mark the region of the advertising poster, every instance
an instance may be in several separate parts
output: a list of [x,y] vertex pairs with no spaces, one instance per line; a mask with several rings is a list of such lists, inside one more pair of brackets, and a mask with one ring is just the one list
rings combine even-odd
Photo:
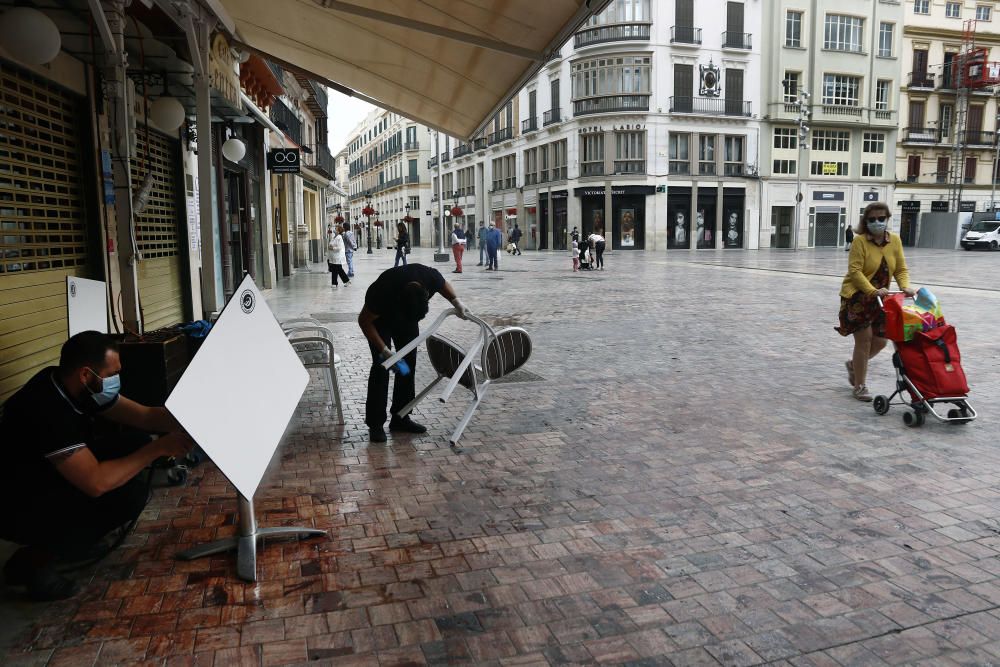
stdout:
[[635,246],[635,211],[631,208],[626,208],[620,210],[620,221],[619,225],[620,235],[620,246],[624,248]]
[[741,248],[743,244],[742,233],[742,222],[739,210],[727,210],[724,217],[723,242],[725,248]]
[[689,247],[690,222],[687,218],[687,210],[681,206],[671,207],[668,220],[668,248],[675,248],[680,249]]

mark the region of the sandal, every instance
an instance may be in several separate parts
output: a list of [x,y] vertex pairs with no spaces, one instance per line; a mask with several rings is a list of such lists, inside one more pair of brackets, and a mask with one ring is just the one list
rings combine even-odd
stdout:
[[847,370],[849,382],[852,387],[856,386],[855,385],[855,377],[853,365],[853,360],[849,360],[845,362],[845,366]]

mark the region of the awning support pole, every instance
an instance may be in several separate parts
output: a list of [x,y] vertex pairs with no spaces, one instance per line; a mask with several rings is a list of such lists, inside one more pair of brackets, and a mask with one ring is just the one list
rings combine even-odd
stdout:
[[196,69],[193,80],[196,96],[196,124],[198,139],[197,165],[201,238],[201,281],[202,305],[205,317],[218,312],[223,302],[220,277],[216,265],[215,221],[213,201],[212,120],[210,81],[206,59],[209,52],[209,36],[210,24],[202,17],[195,19],[189,17],[189,27],[187,31],[193,40],[192,54]]

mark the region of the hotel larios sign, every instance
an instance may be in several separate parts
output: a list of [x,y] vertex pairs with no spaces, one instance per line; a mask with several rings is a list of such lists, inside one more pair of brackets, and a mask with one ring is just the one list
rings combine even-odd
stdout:
[[235,58],[231,51],[229,43],[223,33],[217,32],[212,39],[211,47],[209,55],[209,73],[211,86],[235,108],[241,108],[240,97],[240,81]]

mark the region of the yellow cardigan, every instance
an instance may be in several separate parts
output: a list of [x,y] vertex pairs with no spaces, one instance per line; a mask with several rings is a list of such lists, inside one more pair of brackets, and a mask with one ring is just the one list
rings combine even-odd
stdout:
[[869,295],[876,291],[870,280],[878,270],[884,257],[890,274],[901,289],[909,287],[909,275],[904,256],[901,241],[898,235],[889,233],[889,242],[883,246],[879,246],[869,239],[868,234],[859,234],[854,237],[850,250],[848,271],[843,281],[840,296],[850,298],[859,290]]

